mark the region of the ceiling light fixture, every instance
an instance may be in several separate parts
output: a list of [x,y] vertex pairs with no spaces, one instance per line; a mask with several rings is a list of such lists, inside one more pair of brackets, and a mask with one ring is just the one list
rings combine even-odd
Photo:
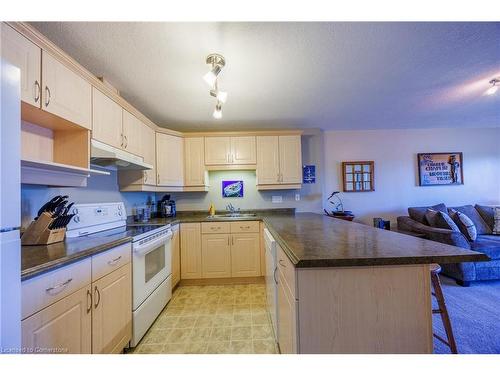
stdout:
[[495,94],[498,90],[499,86],[497,85],[500,84],[500,77],[496,77],[498,78],[494,78],[488,82],[492,85],[486,92],[486,95],[491,95]]
[[225,65],[225,59],[222,55],[218,54],[209,54],[206,59],[206,63],[211,65],[211,70],[203,76],[204,81],[211,87],[210,95],[216,98],[217,100],[216,106],[213,115],[214,118],[219,119],[222,117],[222,103],[226,103],[228,94],[227,92],[219,91],[217,81],[219,75],[222,69]]

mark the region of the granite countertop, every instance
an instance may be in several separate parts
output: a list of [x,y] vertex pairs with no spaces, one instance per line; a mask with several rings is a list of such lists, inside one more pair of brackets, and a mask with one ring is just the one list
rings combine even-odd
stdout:
[[[130,217],[127,225],[156,225],[175,224],[187,222],[218,221],[249,221],[256,220],[263,221],[295,266],[300,268],[317,267],[368,266],[465,262],[490,260],[485,254],[406,235],[312,213],[294,213],[294,209],[255,211],[258,216],[233,219],[229,218],[211,218],[204,212],[178,212],[175,218],[155,218],[146,223],[135,223]],[[79,238],[68,238],[63,242],[45,246],[22,246],[22,265],[21,278],[25,280],[93,255],[132,240],[131,233],[125,232],[109,235],[109,231]]]

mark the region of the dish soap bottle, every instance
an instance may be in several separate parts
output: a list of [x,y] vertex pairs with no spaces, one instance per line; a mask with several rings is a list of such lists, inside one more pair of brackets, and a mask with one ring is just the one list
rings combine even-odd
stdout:
[[214,216],[215,214],[215,207],[213,203],[211,203],[209,209],[209,214],[210,216]]

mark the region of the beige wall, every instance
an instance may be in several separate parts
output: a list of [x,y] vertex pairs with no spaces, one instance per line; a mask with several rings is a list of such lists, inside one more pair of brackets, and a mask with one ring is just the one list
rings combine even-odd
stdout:
[[[491,204],[500,204],[500,128],[487,128],[483,129],[432,129],[353,131],[325,131],[325,171],[324,194],[325,200],[332,191],[341,189],[341,162],[353,160],[375,160],[375,191],[360,193],[341,193],[345,209],[353,211],[359,221],[372,225],[372,217],[380,217],[391,220],[394,225],[397,216],[407,214],[407,206],[425,206],[443,202],[450,206],[476,203]],[[454,186],[432,186],[418,187],[417,154],[422,152],[463,152],[464,174],[464,185]]]

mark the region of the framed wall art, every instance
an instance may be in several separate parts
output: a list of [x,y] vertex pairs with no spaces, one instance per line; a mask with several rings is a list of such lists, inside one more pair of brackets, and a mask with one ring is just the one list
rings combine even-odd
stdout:
[[374,191],[374,161],[349,161],[347,162],[342,162],[343,188],[343,192],[365,192]]
[[449,152],[445,153],[417,153],[419,180],[419,186],[425,186],[448,185],[459,185],[463,184],[463,156],[461,152]]
[[241,180],[223,180],[222,183],[222,194],[223,198],[243,197],[243,181]]

